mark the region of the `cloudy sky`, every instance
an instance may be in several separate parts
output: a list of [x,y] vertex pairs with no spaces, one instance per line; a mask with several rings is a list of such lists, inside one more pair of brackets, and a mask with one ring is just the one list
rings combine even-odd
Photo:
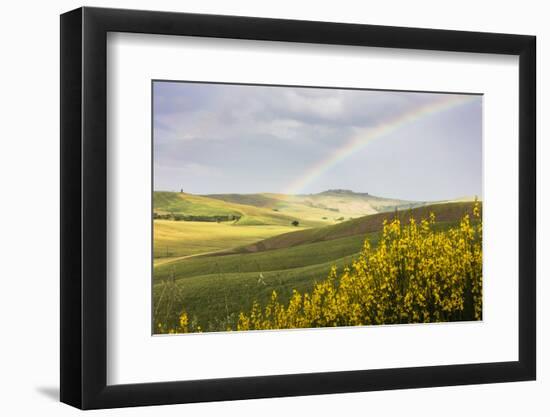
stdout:
[[181,190],[195,194],[272,192],[313,193],[338,188],[409,200],[439,200],[482,194],[482,96],[358,90],[300,88],[155,81],[153,86],[154,190]]

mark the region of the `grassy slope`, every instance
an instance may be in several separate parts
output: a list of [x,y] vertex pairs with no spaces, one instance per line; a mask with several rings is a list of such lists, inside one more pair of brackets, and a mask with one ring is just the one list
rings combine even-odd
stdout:
[[158,220],[154,220],[154,256],[156,265],[160,264],[175,258],[228,249],[250,244],[275,235],[298,230],[307,227],[317,226],[324,223],[313,221],[309,222],[300,219],[300,227],[291,226],[291,222],[296,218],[267,209],[239,204],[229,203],[219,200],[184,193],[166,192],[155,192],[153,201],[154,211],[160,214],[170,213],[187,215],[206,216],[228,216],[232,215],[241,216],[240,220],[235,222],[201,222]]
[[[201,256],[155,267],[155,280],[162,280],[173,274],[179,279],[197,275],[205,275],[217,273],[230,273],[289,269],[336,259],[358,252],[365,236],[372,236],[381,230],[383,221],[395,217],[396,213],[384,213],[347,221],[340,224],[318,228],[300,230],[268,238],[254,244],[223,252],[217,255]],[[471,212],[472,203],[450,203],[418,208],[397,213],[402,220],[411,216],[418,220],[426,217],[433,211],[438,223],[444,227],[455,222],[467,212]],[[204,238],[199,224],[197,240]],[[238,233],[241,228],[226,226],[230,231],[236,229]],[[225,227],[224,225],[204,223],[208,225]],[[227,239],[231,239],[230,233]]]
[[327,262],[288,270],[262,272],[262,280],[257,272],[248,272],[204,275],[199,275],[168,284],[158,283],[154,285],[154,306],[156,310],[155,316],[166,323],[175,320],[184,308],[191,319],[195,319],[204,330],[218,331],[226,328],[221,322],[229,316],[231,321],[236,321],[240,311],[248,311],[254,299],[262,304],[266,303],[275,288],[281,300],[288,300],[294,289],[301,291],[311,291],[315,281],[319,281],[326,278],[328,272],[333,265],[337,266],[340,270],[353,261],[354,255]]
[[345,220],[389,210],[396,206],[407,205],[416,205],[420,203],[378,197],[363,193],[354,193],[349,191],[333,190],[316,194],[304,195],[290,195],[270,193],[250,194],[219,194],[207,195],[206,197],[236,204],[243,204],[275,210],[281,213],[306,220],[322,221],[328,224],[337,223],[341,217]]
[[276,197],[271,196],[267,194],[211,194],[203,196],[205,197],[220,200],[231,203],[249,205],[257,207],[267,208],[271,209],[276,208],[281,201],[281,199]]
[[184,193],[154,191],[153,204],[154,211],[160,214],[172,213],[185,215],[208,216],[219,216],[234,215],[241,216],[241,219],[234,224],[241,226],[260,225],[282,225],[286,226],[290,225],[292,221],[296,220],[300,221],[300,225],[312,227],[321,225],[325,223],[320,219],[316,221],[308,221],[286,214],[277,212],[267,208],[229,202],[203,196]]
[[236,254],[224,256],[206,256],[196,257],[157,266],[155,270],[155,281],[162,280],[174,275],[176,279],[186,279],[190,277],[201,275],[251,272],[260,272],[291,269],[309,265],[313,265],[333,260],[358,252],[364,240],[364,235],[356,235],[327,242],[319,242],[301,245],[296,247],[286,248],[270,251],[246,254]]
[[[281,194],[217,194],[205,196],[206,197],[219,200],[231,204],[239,204],[248,205],[269,210],[273,212],[299,219],[303,222],[314,222],[318,224],[336,224],[338,218],[342,217],[342,214],[336,211],[332,211],[325,207],[317,206],[306,201],[302,201],[294,196],[289,196]],[[372,210],[369,206],[366,210],[362,211],[360,215],[369,214]],[[354,212],[355,217],[360,214]]]
[[295,199],[299,199],[306,204],[320,207],[330,207],[338,210],[339,213],[347,219],[350,217],[357,217],[392,210],[396,206],[408,204],[416,204],[418,203],[394,199],[389,199],[375,196],[365,193],[356,193],[344,190],[330,190],[318,194],[294,196]]
[[258,226],[238,227],[229,222],[198,222],[184,221],[154,220],[154,257],[155,264],[161,263],[179,257],[209,252],[218,251],[237,246],[248,245],[266,238],[287,232],[296,231],[296,227],[288,225],[276,225],[272,226],[266,225]]
[[[325,241],[356,235],[363,235],[380,230],[382,226],[383,221],[395,218],[396,212],[387,212],[385,213],[380,213],[351,220],[330,226],[290,232],[272,237],[245,247],[233,250],[239,253],[254,252],[284,248],[300,245],[307,243]],[[401,220],[408,219],[411,215],[417,220],[428,217],[430,212],[434,213],[438,222],[448,222],[458,220],[465,212],[471,212],[474,203],[470,202],[456,202],[445,204],[437,204],[419,207],[408,210],[398,211],[397,214]]]
[[155,212],[162,214],[171,213],[178,214],[204,216],[227,215],[240,215],[241,212],[228,205],[212,199],[202,198],[202,197],[184,193],[168,192],[163,192],[155,191],[153,195],[153,208]]
[[[315,282],[325,278],[332,265],[342,267],[349,264],[359,251],[366,235],[375,245],[384,219],[395,216],[394,212],[363,217],[336,225],[290,233],[265,240],[249,247],[240,249],[241,253],[222,256],[207,256],[187,259],[156,267],[154,274],[156,283],[154,287],[155,303],[170,311],[158,312],[158,317],[175,317],[184,307],[191,316],[197,317],[202,327],[208,329],[208,322],[213,326],[211,330],[223,328],[219,321],[228,316],[235,318],[239,311],[249,309],[252,300],[265,301],[274,288],[284,301],[290,296],[292,288],[309,291]],[[437,215],[438,227],[446,228],[455,223],[465,212],[471,211],[472,203],[450,203],[418,208],[397,213],[401,217],[407,217],[412,214],[416,219],[426,217],[431,210]],[[175,278],[175,284],[168,292],[179,298],[167,308],[159,297],[165,288],[168,278]]]

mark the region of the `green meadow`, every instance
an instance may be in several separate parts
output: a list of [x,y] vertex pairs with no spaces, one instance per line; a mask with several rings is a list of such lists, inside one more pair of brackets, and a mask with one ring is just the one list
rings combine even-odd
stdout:
[[342,190],[333,190],[313,195],[291,196],[279,194],[230,194],[202,196],[175,192],[155,192],[153,201],[154,219],[153,300],[154,328],[157,333],[160,324],[166,328],[176,328],[181,312],[186,311],[193,328],[205,331],[222,331],[234,328],[240,312],[249,311],[254,300],[264,305],[274,289],[282,301],[289,300],[293,290],[310,291],[315,283],[324,280],[333,265],[340,270],[351,264],[360,251],[366,238],[376,246],[384,220],[416,218],[425,218],[432,211],[437,217],[436,227],[443,229],[456,224],[462,215],[472,209],[472,202],[447,202],[430,205],[420,202],[410,202],[384,198]]

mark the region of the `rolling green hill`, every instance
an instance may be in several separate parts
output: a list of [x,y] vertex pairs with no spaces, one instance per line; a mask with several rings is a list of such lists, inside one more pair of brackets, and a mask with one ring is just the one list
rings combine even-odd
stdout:
[[247,194],[219,194],[205,195],[204,197],[220,200],[232,204],[242,204],[269,209],[298,218],[311,221],[322,221],[328,224],[332,224],[348,219],[381,212],[391,211],[398,207],[405,207],[409,208],[424,204],[424,202],[413,202],[395,199],[391,199],[374,196],[367,193],[357,193],[347,190],[328,190],[317,194],[291,195],[271,193]]
[[266,225],[239,227],[232,222],[209,222],[158,220],[154,220],[154,264],[158,265],[186,257],[219,251],[254,243],[275,235],[298,230],[292,225]]
[[185,193],[155,191],[153,195],[153,208],[155,212],[162,214],[171,213],[187,215],[208,216],[237,215],[243,214],[230,205],[222,203],[216,200],[201,197]]
[[[172,275],[177,279],[184,280],[192,276],[203,275],[262,271],[282,270],[317,264],[353,254],[359,251],[365,239],[365,235],[355,235],[330,241],[310,243],[296,246],[261,252],[220,256],[212,255],[193,257],[160,265],[155,268],[155,280],[169,279]],[[373,234],[371,238],[373,242],[377,238],[377,234]]]
[[292,269],[261,272],[234,272],[199,275],[176,281],[162,281],[155,283],[153,287],[154,313],[155,318],[164,323],[176,325],[179,313],[184,308],[191,320],[200,325],[203,330],[210,331],[216,331],[225,330],[229,324],[235,324],[241,311],[249,310],[253,299],[263,304],[269,299],[274,288],[282,300],[288,300],[292,294],[293,289],[301,291],[310,291],[315,281],[320,281],[326,277],[328,272],[333,265],[341,270],[345,265],[349,265],[354,259],[353,255],[326,262]]
[[[437,227],[444,229],[455,224],[467,212],[472,210],[473,202],[456,202],[444,204],[437,204],[388,213],[379,213],[329,225],[280,233],[252,243],[239,246],[230,237],[224,242],[216,242],[217,248],[227,244],[227,250],[180,259],[156,265],[154,269],[154,290],[155,316],[164,322],[177,319],[178,311],[184,309],[205,330],[224,330],[230,322],[234,324],[239,312],[250,309],[252,300],[266,301],[273,290],[277,290],[281,300],[289,299],[293,288],[302,291],[310,290],[316,281],[324,280],[332,265],[342,268],[352,262],[367,237],[374,246],[378,240],[383,221],[397,216],[404,220],[411,216],[418,220],[429,216],[430,211],[436,215]],[[211,226],[225,226],[231,230],[248,229],[226,224],[211,224]],[[218,200],[226,207],[243,207],[237,203]],[[191,224],[198,222],[166,222],[170,223]],[[198,240],[202,230],[198,224]]]
[[412,217],[418,221],[429,216],[433,211],[438,223],[454,222],[467,212],[471,212],[474,202],[455,202],[445,204],[434,204],[401,211],[380,213],[354,219],[330,226],[294,231],[274,236],[247,246],[234,249],[233,253],[249,253],[284,248],[310,243],[337,239],[345,237],[359,235],[363,236],[369,233],[380,231],[384,220],[388,220],[398,216],[402,221]]
[[277,208],[280,203],[282,202],[281,199],[268,196],[268,194],[210,194],[208,195],[204,195],[204,197],[220,200],[231,203],[249,205],[257,207],[268,208],[270,209]]
[[314,220],[303,219],[298,217],[257,206],[235,203],[207,197],[185,193],[155,191],[153,195],[153,209],[155,214],[162,215],[179,215],[184,216],[211,217],[215,222],[217,218],[229,217],[226,219],[234,221],[234,224],[239,226],[262,225],[291,225],[292,221],[297,221],[303,226],[311,227],[321,225],[325,223],[321,218]]

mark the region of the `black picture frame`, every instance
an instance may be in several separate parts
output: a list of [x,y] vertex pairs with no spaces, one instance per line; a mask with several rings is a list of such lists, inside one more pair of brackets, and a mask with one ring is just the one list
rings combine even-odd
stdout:
[[[536,135],[535,127],[536,89],[536,38],[532,36],[274,19],[83,7],[61,15],[61,310],[61,401],[82,409],[89,409],[320,394],[535,380],[536,376]],[[519,290],[519,361],[505,362],[264,376],[107,386],[107,250],[107,180],[106,41],[108,32],[120,32],[328,44],[517,55],[519,59]]]

